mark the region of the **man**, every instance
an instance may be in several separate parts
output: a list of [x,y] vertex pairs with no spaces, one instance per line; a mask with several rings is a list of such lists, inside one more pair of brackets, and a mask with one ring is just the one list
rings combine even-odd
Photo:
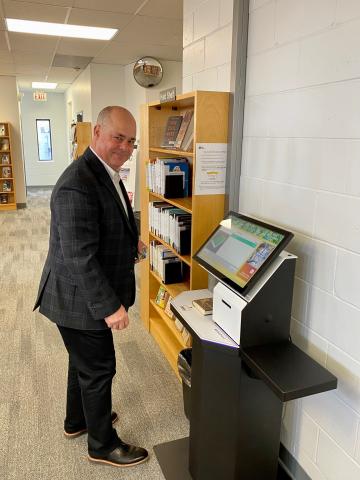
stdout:
[[111,330],[122,330],[128,326],[128,308],[134,303],[135,295],[134,264],[146,247],[139,239],[134,217],[125,189],[117,172],[133,152],[136,133],[136,123],[130,112],[120,106],[103,108],[98,117],[91,145],[80,158],[71,164],[62,174],[54,188],[51,198],[51,216],[49,250],[40,283],[38,296],[34,309],[40,307],[40,312],[57,324],[69,356],[66,414],[64,425],[65,435],[70,438],[88,432],[89,460],[121,467],[136,465],[148,459],[148,453],[145,449],[127,444],[120,439],[112,425],[117,419],[117,414],[111,411],[111,391],[112,379],[115,373],[115,354]]

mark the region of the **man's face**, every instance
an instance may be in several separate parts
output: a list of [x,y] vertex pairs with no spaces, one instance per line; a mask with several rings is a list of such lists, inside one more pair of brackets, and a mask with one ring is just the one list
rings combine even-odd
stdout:
[[122,165],[127,161],[133,152],[136,133],[136,125],[132,116],[125,111],[114,111],[103,125],[96,125],[94,131],[93,145],[96,152],[109,166],[115,170],[119,170]]

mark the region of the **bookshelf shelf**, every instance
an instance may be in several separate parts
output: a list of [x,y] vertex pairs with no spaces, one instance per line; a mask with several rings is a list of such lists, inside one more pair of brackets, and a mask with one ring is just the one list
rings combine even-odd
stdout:
[[151,232],[149,232],[149,236],[153,239],[162,244],[173,251],[181,260],[189,266],[191,266],[191,256],[189,255],[181,255],[172,247],[162,239],[153,233]]
[[[178,96],[175,101],[160,104],[156,102],[143,106],[141,113],[141,162],[140,181],[141,203],[141,238],[149,246],[150,241],[155,241],[170,248],[164,241],[152,233],[149,228],[149,202],[163,201],[192,215],[191,242],[191,250],[189,255],[180,256],[175,250],[176,255],[185,263],[186,277],[182,283],[164,285],[160,277],[150,269],[149,258],[141,262],[141,296],[140,303],[141,317],[146,327],[154,337],[176,374],[178,353],[186,345],[181,334],[172,322],[154,301],[160,286],[164,287],[171,297],[175,297],[180,293],[187,290],[204,288],[208,287],[208,275],[192,257],[215,228],[224,215],[225,195],[194,195],[190,197],[169,199],[148,190],[146,184],[146,171],[148,162],[168,156],[189,158],[191,177],[191,191],[195,192],[194,176],[196,169],[196,143],[228,143],[228,122],[229,94],[224,92],[213,92],[198,91]],[[189,110],[193,110],[194,127],[193,134],[194,149],[190,152],[170,149],[161,147],[168,118],[175,115],[184,115]]]
[[182,209],[189,213],[192,213],[192,197],[177,198],[177,199],[172,198],[170,199],[163,196],[159,194],[153,192],[149,192],[149,196],[154,198],[153,199],[154,201],[158,200],[159,201],[163,201]]
[[194,155],[195,154],[191,151],[186,151],[176,150],[165,148],[160,148],[152,147],[148,150],[153,153],[158,153],[170,155],[185,157],[193,157]]
[[91,126],[91,122],[78,122],[73,126],[72,139],[72,160],[76,160],[80,156],[82,155],[91,142],[92,137]]
[[161,279],[154,271],[150,270],[150,274],[157,283],[157,287],[156,292],[161,284],[166,290],[169,294],[170,296],[174,297],[180,294],[181,292],[186,291],[190,289],[190,284],[189,282],[185,282],[173,284],[163,284],[162,280]]
[[163,319],[164,323],[170,331],[175,337],[183,348],[186,348],[186,344],[183,339],[181,334],[177,328],[176,328],[174,320],[170,319],[166,314],[163,309],[162,309],[156,304],[154,300],[150,299],[150,302],[153,307],[161,318]]
[[169,331],[161,318],[162,317],[155,316],[149,318],[149,330],[152,335],[158,344],[163,353],[169,362],[174,371],[179,379],[180,379],[177,369],[177,359],[179,351],[183,348],[183,344],[178,341]]
[[14,172],[11,137],[11,125],[7,122],[0,122],[0,133],[1,131],[0,140],[0,211],[10,210],[14,210],[17,208],[16,203],[16,194]]

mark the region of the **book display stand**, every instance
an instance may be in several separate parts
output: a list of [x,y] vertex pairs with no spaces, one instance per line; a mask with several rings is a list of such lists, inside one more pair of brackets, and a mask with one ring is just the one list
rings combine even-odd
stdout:
[[[208,275],[192,257],[224,215],[224,194],[191,195],[195,190],[194,179],[197,166],[196,151],[195,147],[197,143],[227,143],[228,127],[229,94],[221,92],[208,92],[198,91],[178,96],[175,101],[145,105],[142,109],[141,130],[141,160],[140,185],[141,207],[141,238],[149,247],[151,242],[163,245],[182,261],[182,282],[168,283],[164,286],[170,296],[174,297],[183,291],[207,287]],[[150,262],[148,258],[140,263],[141,273],[141,317],[146,327],[154,337],[168,361],[177,375],[177,359],[179,351],[187,345],[172,319],[154,302],[159,288],[163,283],[159,275],[150,268]],[[160,236],[151,231],[149,219],[149,204],[153,202],[164,202],[191,215],[191,245],[189,254],[181,254]],[[148,163],[163,158],[171,158],[175,160],[184,157],[188,159],[189,167],[189,196],[177,198],[169,198],[149,190],[147,182]],[[175,143],[173,148],[163,148],[162,145],[169,144],[170,133],[169,117],[183,116],[182,124],[188,122],[186,133],[179,126],[178,133],[193,139],[193,146],[190,151],[178,150]],[[182,141],[178,138],[178,144],[183,145]],[[170,142],[176,142],[175,135]]]
[[0,122],[0,211],[9,210],[16,210],[16,197],[14,173],[14,159],[12,154],[10,124],[6,122]]

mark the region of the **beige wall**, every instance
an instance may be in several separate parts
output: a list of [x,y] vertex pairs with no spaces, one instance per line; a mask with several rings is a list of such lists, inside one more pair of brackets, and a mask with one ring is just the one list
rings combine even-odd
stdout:
[[21,132],[19,112],[18,96],[17,91],[16,78],[12,76],[0,76],[0,90],[1,108],[0,121],[11,123],[12,150],[12,154],[14,166],[15,183],[16,193],[16,203],[26,203],[26,196],[23,159],[21,141]]
[[98,114],[104,107],[111,105],[124,105],[125,98],[124,89],[124,67],[120,65],[96,64],[90,64],[91,84],[91,106],[92,116],[91,120],[93,125],[95,125]]

